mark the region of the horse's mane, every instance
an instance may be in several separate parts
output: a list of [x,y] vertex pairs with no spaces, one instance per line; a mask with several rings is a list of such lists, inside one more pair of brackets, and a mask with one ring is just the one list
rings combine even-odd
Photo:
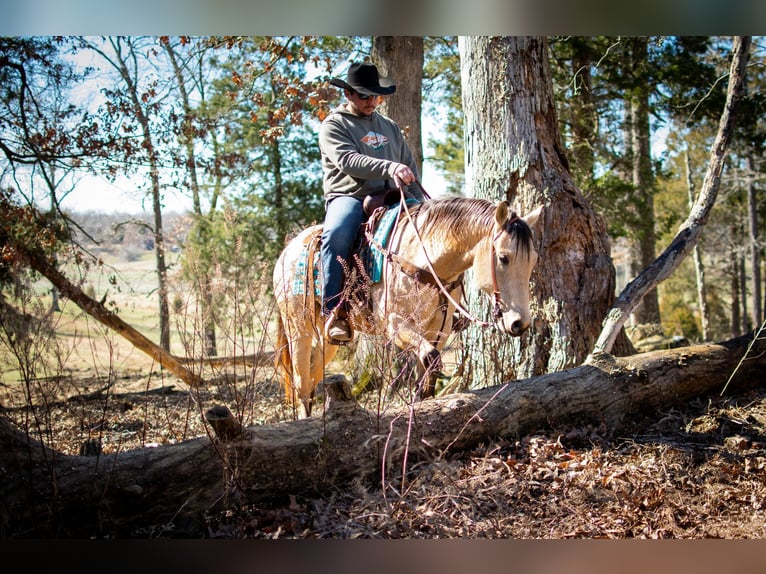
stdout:
[[[417,211],[420,232],[426,234],[453,234],[459,237],[462,231],[467,229],[466,222],[491,228],[495,222],[495,216],[496,204],[486,199],[457,197],[453,198],[433,199],[419,204]],[[504,230],[515,239],[520,254],[527,258],[532,248],[532,231],[525,221],[517,216],[516,212],[511,212],[509,219],[506,221]]]

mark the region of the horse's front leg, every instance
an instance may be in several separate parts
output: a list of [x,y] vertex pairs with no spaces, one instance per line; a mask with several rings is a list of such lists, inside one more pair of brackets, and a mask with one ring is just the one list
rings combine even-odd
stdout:
[[[441,372],[443,367],[441,352],[447,337],[441,333],[437,333],[432,329],[426,329],[422,331],[413,327],[399,317],[390,317],[394,329],[393,336],[394,343],[399,349],[412,351],[417,355],[421,370],[417,385],[418,389],[417,394],[419,398],[429,398],[434,396],[436,381]],[[436,346],[431,340],[437,340]],[[442,325],[440,319],[438,327]]]
[[435,394],[436,382],[442,371],[443,366],[441,352],[435,348],[425,357],[420,359],[423,366],[423,375],[419,381],[419,394],[421,398],[432,398]]

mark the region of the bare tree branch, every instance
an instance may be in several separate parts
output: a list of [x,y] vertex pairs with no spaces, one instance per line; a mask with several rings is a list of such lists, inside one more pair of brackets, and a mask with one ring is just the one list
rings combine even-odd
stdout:
[[734,110],[741,96],[744,87],[745,69],[748,60],[751,36],[739,36],[734,38],[732,49],[732,55],[726,101],[719,124],[719,128],[712,148],[707,172],[699,195],[687,219],[681,226],[673,241],[655,261],[626,286],[605,318],[602,331],[586,363],[593,360],[596,355],[603,353],[610,353],[621,328],[646,293],[655,287],[670,275],[681,263],[697,243],[717,196],[726,152],[734,125]]

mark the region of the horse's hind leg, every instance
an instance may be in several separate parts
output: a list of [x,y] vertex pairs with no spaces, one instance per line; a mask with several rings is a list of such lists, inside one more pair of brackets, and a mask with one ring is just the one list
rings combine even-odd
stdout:
[[310,335],[304,335],[297,338],[293,343],[293,378],[295,402],[297,409],[297,418],[301,419],[310,416],[316,388],[319,382],[323,380],[325,367],[336,355],[338,347],[326,344]]
[[319,381],[312,377],[312,338],[310,334],[308,335],[300,335],[291,341],[292,364],[293,402],[296,417],[299,419],[305,418],[310,415],[312,397],[314,389]]

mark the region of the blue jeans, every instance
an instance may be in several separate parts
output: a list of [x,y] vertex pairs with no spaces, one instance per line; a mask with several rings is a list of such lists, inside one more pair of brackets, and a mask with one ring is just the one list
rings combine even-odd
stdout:
[[323,295],[322,306],[323,314],[328,314],[338,305],[343,285],[344,271],[343,266],[338,260],[338,256],[345,261],[350,261],[351,252],[359,229],[365,218],[362,201],[356,198],[347,196],[341,196],[331,199],[326,205],[326,209],[320,250],[323,274]]

